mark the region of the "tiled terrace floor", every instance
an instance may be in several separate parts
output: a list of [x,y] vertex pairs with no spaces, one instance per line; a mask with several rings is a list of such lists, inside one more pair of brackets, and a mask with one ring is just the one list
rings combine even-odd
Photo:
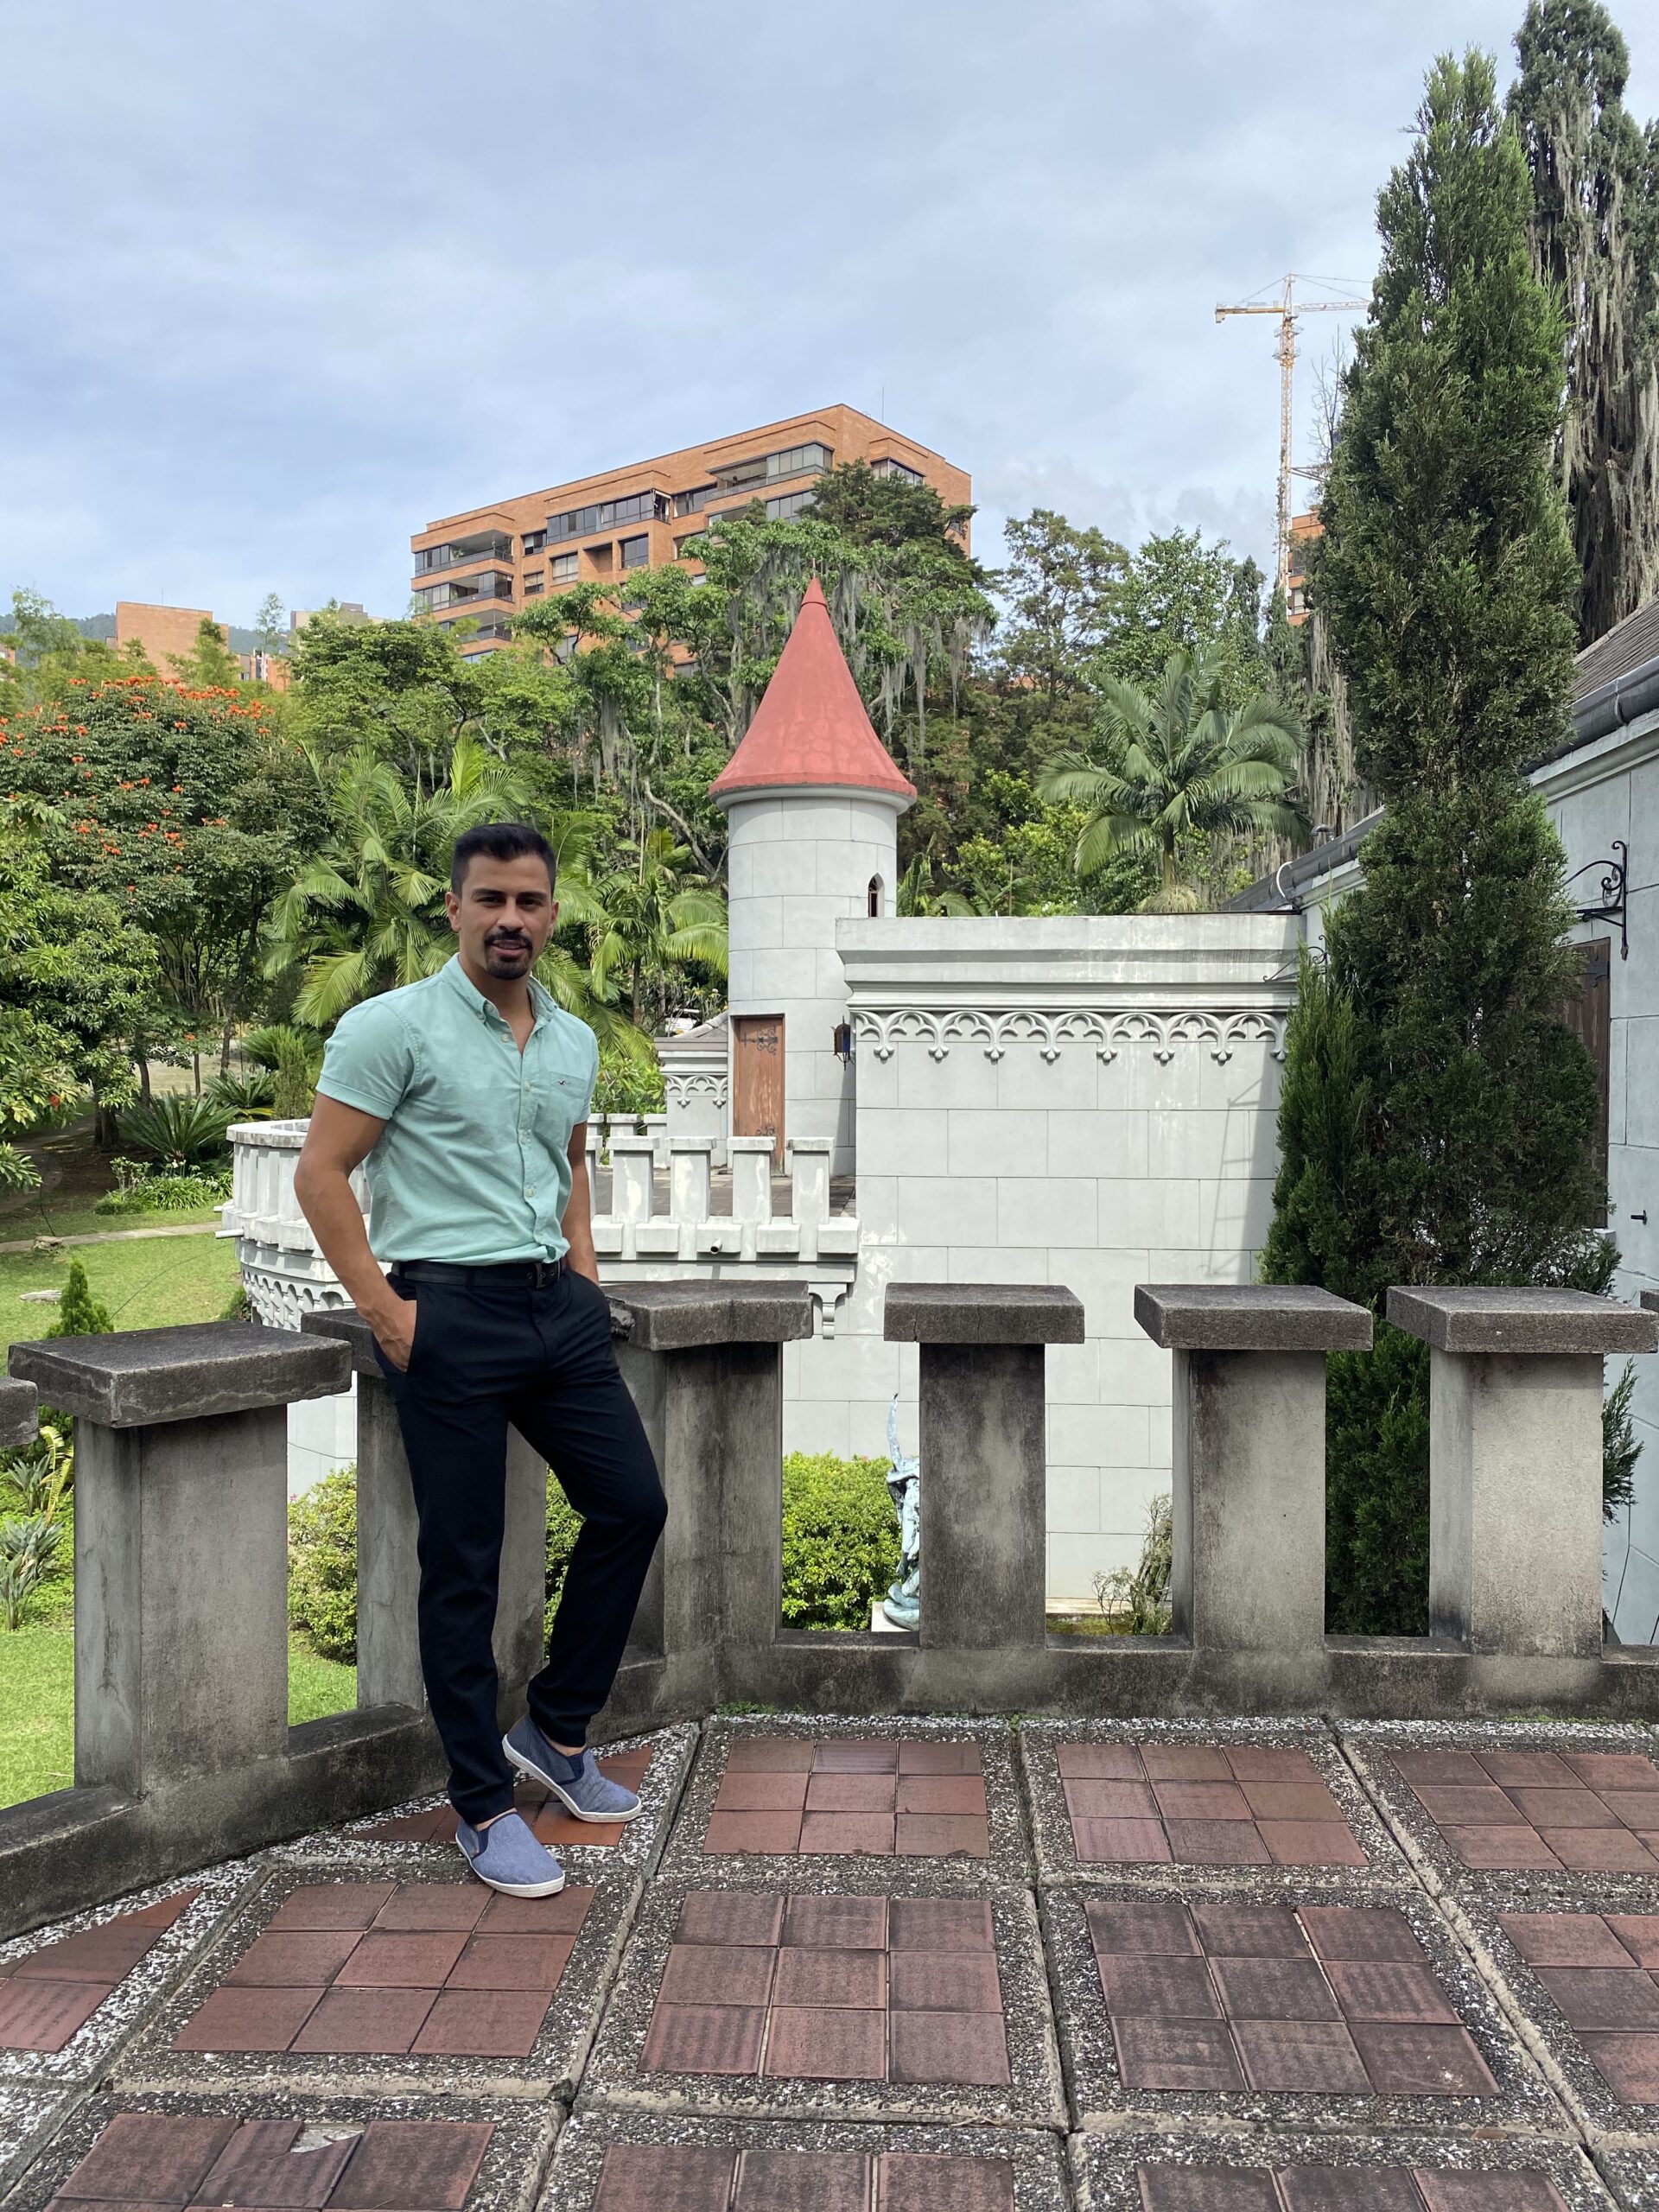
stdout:
[[747,1717],[662,1731],[608,1755],[643,1789],[646,1815],[629,1831],[581,1830],[539,1804],[525,1808],[569,1855],[567,1891],[541,1901],[494,1899],[466,1877],[442,1805],[411,1806],[179,1881],[0,1947],[0,2205],[15,2212],[1652,2212],[1659,2204],[1659,1730],[1548,1726],[1329,1729],[1319,1724],[884,1722]]

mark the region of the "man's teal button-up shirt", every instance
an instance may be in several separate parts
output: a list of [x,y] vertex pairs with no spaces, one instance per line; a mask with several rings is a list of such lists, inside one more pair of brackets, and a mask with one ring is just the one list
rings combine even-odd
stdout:
[[437,975],[369,1000],[344,1014],[328,1042],[318,1090],[325,1095],[387,1123],[366,1161],[370,1245],[380,1261],[428,1259],[475,1264],[560,1257],[568,1248],[562,1224],[572,1184],[568,1147],[574,1129],[588,1118],[598,1065],[597,1042],[588,1027],[558,1007],[541,984],[530,981],[536,1023],[521,1055],[509,1024],[452,959]]

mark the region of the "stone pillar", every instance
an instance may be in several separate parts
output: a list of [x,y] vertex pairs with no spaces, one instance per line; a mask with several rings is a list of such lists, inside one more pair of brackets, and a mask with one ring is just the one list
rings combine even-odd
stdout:
[[1155,1344],[1173,1352],[1171,1602],[1173,1630],[1212,1660],[1236,1654],[1254,1684],[1272,1679],[1281,1696],[1317,1693],[1323,1679],[1325,1605],[1325,1355],[1332,1350],[1370,1350],[1373,1323],[1369,1311],[1317,1288],[1289,1286],[1141,1285],[1135,1288],[1135,1320]]
[[804,1285],[720,1281],[633,1284],[610,1291],[620,1364],[650,1437],[669,1503],[668,1526],[634,1624],[636,1654],[660,1657],[685,1677],[700,1662],[711,1686],[718,1683],[719,1645],[772,1647],[779,1626],[782,1428],[781,1344],[811,1335],[811,1301]]
[[1659,1349],[1659,1317],[1585,1294],[1556,1288],[1390,1288],[1388,1320],[1430,1345],[1430,1629],[1461,1642],[1473,1653],[1595,1659],[1602,1655],[1602,1408],[1604,1356]]
[[34,1442],[38,1428],[38,1395],[33,1383],[0,1380],[0,1448],[15,1448]]
[[732,1213],[737,1224],[758,1224],[769,1223],[772,1217],[772,1139],[762,1136],[741,1136],[729,1139],[729,1157],[732,1184]]
[[611,1136],[612,1188],[611,1217],[619,1221],[635,1227],[652,1219],[654,1202],[654,1139],[629,1133]]
[[832,1147],[830,1141],[821,1136],[787,1139],[785,1148],[791,1181],[791,1215],[799,1235],[799,1256],[805,1261],[817,1258],[819,1230],[830,1216],[830,1182]]
[[715,1141],[712,1136],[673,1137],[669,1142],[671,1217],[678,1224],[696,1226],[709,1221],[710,1211],[710,1160]]
[[289,1404],[344,1389],[351,1364],[344,1349],[282,1331],[218,1322],[194,1327],[117,1333],[12,1345],[10,1370],[76,1419],[75,1773],[78,1786],[109,1785],[132,1797],[188,1777],[282,1756],[288,1747],[286,1414]]
[[1046,1640],[1046,1491],[1045,1345],[1084,1341],[1084,1307],[1072,1293],[1062,1287],[893,1282],[886,1290],[883,1337],[920,1345],[920,1641],[925,1647],[1041,1647]]
[[[355,1309],[305,1315],[304,1334],[341,1340],[349,1346],[358,1383],[358,1701],[359,1708],[391,1705],[420,1708],[424,1702],[417,1637],[418,1528],[408,1465],[393,1399],[374,1352],[372,1332]],[[524,1686],[543,1662],[544,1651],[546,1465],[514,1429],[508,1433],[505,1532],[493,1646],[499,1677],[499,1710],[504,1727],[522,1715]]]

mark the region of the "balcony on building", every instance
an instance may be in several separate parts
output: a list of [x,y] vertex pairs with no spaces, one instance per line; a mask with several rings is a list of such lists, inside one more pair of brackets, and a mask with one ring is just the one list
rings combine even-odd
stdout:
[[472,608],[495,603],[511,604],[514,597],[514,579],[509,572],[488,569],[478,575],[455,578],[416,590],[416,596],[424,603],[423,611],[430,613],[450,608]]
[[513,540],[510,535],[493,531],[475,532],[442,543],[416,550],[414,555],[414,567],[417,576],[437,571],[486,562],[511,562],[513,557]]
[[667,520],[673,507],[668,494],[650,490],[548,515],[544,541],[547,546],[575,538],[586,538],[625,524]]

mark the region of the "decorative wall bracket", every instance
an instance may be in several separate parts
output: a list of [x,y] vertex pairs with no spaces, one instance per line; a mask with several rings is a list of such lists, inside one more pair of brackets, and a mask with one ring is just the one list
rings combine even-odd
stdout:
[[1615,839],[1611,845],[1611,858],[1587,862],[1567,879],[1569,886],[1582,876],[1600,871],[1600,901],[1577,906],[1578,919],[1586,922],[1599,920],[1617,923],[1619,927],[1621,959],[1628,959],[1628,877],[1629,848],[1626,841]]

